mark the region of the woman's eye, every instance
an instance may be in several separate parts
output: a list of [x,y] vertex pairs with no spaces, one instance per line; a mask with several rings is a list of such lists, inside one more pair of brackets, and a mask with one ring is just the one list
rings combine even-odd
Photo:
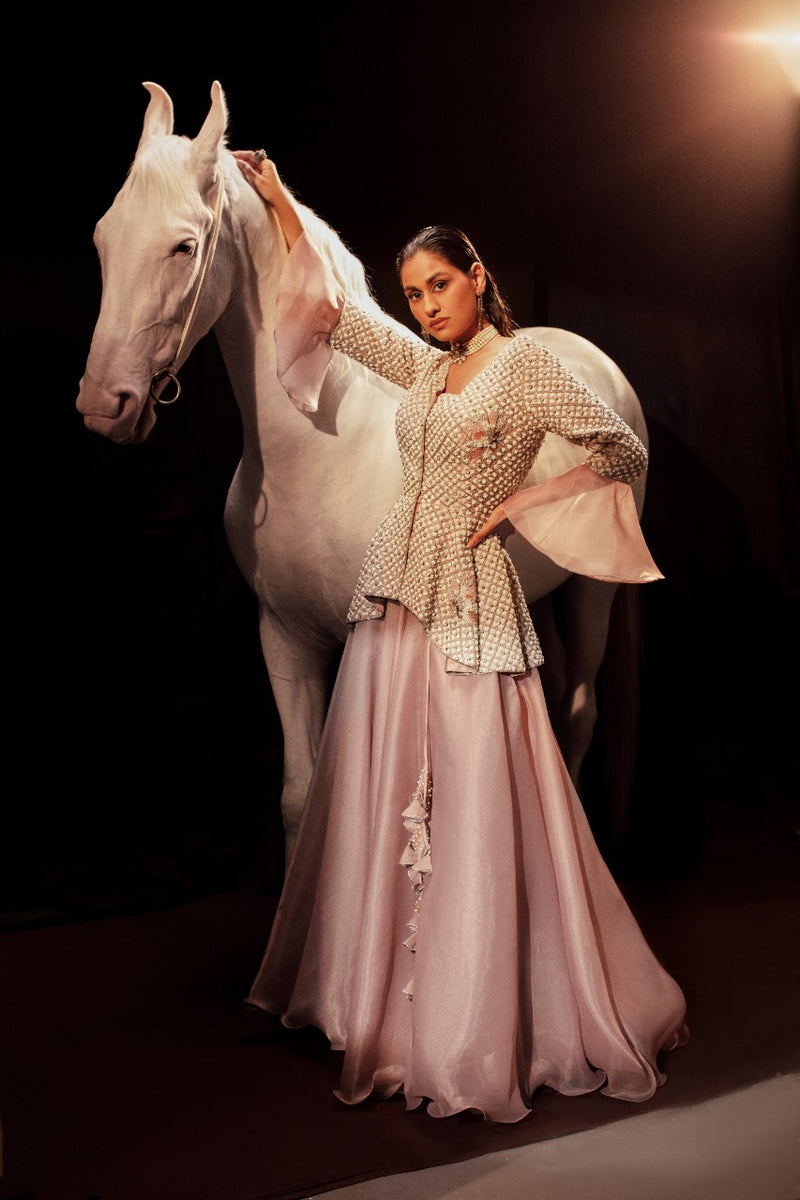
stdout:
[[440,280],[435,282],[433,286],[434,290],[439,290],[439,291],[443,290],[446,286],[446,280]]

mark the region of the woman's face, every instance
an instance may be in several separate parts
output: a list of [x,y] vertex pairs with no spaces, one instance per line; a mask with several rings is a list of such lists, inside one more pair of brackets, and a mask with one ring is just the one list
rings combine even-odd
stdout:
[[439,255],[420,249],[401,266],[400,279],[412,313],[423,329],[438,340],[452,342],[465,342],[477,332],[477,295],[486,286],[483,266],[479,262],[472,265],[467,275]]

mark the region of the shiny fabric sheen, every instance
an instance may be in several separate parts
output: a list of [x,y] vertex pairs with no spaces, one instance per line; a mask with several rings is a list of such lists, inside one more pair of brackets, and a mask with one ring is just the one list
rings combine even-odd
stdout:
[[[298,840],[263,961],[248,1002],[279,1015],[286,1027],[317,1026],[344,1055],[338,1098],[349,1104],[403,1090],[408,1109],[427,1101],[430,1115],[441,1118],[471,1108],[498,1122],[516,1122],[529,1112],[534,1091],[544,1084],[570,1096],[594,1090],[629,1101],[644,1101],[665,1081],[657,1055],[686,1041],[684,994],[654,956],[601,857],[553,736],[538,673],[453,675],[416,618],[396,602],[388,602],[384,619],[358,623],[346,643]],[[427,762],[433,781],[430,821],[431,868],[422,892],[415,954],[405,948],[415,893],[401,859],[410,838],[402,817]]]

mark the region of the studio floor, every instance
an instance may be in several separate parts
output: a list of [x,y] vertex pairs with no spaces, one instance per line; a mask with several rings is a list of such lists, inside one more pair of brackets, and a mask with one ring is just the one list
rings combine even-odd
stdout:
[[691,1024],[690,1043],[667,1057],[667,1084],[645,1105],[631,1105],[595,1094],[572,1099],[542,1090],[529,1117],[514,1126],[490,1125],[465,1115],[438,1122],[421,1110],[407,1112],[400,1098],[348,1109],[333,1098],[338,1058],[314,1030],[288,1031],[266,1014],[250,1011],[242,1003],[274,914],[275,898],[249,886],[202,895],[162,909],[9,926],[2,935],[3,974],[2,1023],[4,1172],[0,1193],[4,1200],[304,1200],[333,1192],[338,1200],[523,1200],[789,1200],[800,1197],[800,1096],[798,891],[787,875],[786,839],[770,839],[774,857],[766,861],[764,843],[751,839],[738,850],[753,868],[726,886],[687,882],[657,894],[639,885],[628,896],[654,948],[686,990]]

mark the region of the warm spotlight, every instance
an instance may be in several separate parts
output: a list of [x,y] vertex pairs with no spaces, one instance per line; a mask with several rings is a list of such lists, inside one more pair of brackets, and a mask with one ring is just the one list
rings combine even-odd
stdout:
[[761,30],[750,30],[726,34],[727,39],[747,44],[768,46],[772,50],[786,74],[794,91],[800,96],[800,26],[789,29]]

